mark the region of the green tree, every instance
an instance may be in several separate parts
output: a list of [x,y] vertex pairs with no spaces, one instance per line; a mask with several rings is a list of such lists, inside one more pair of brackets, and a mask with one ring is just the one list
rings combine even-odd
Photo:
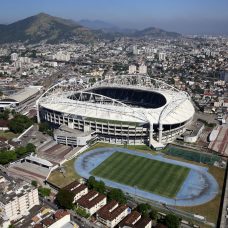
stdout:
[[94,186],[96,181],[94,176],[90,176],[88,180],[87,181],[87,185],[89,189],[93,189]]
[[179,228],[180,226],[180,218],[173,214],[170,214],[166,215],[166,216],[164,220],[164,224],[167,226],[169,227],[167,228]]
[[106,186],[105,188],[105,183],[102,181],[96,181],[95,177],[91,176],[90,176],[87,182],[87,185],[89,189],[93,189],[99,192],[104,194],[105,192]]
[[50,134],[48,135],[53,136],[53,129],[51,128],[49,123],[45,122],[41,123],[39,125],[39,131],[45,133]]
[[62,208],[67,209],[73,209],[73,205],[74,195],[73,193],[65,189],[60,189],[56,196],[56,199],[58,203]]
[[21,133],[26,129],[30,127],[33,123],[31,119],[30,119],[26,116],[18,114],[14,117],[14,118],[9,121],[9,128],[12,132],[17,133]]
[[35,152],[36,150],[36,146],[34,144],[30,143],[29,142],[26,146],[26,151],[29,152]]
[[15,152],[17,156],[17,158],[20,158],[27,154],[27,151],[25,147],[19,147],[15,149]]
[[122,204],[126,204],[127,200],[126,201],[126,197],[122,191],[123,190],[113,188],[113,189],[110,190],[110,192],[108,192],[107,196],[109,200],[115,200]]
[[15,151],[0,151],[0,164],[1,164],[3,165],[13,161],[17,159],[17,155],[16,155]]
[[158,216],[158,211],[156,209],[152,208],[149,214],[149,217],[153,220],[157,220]]
[[43,197],[47,197],[50,196],[51,190],[52,189],[40,187],[38,189],[39,194]]
[[38,185],[37,181],[33,180],[32,179],[31,184],[35,187],[39,186]]
[[137,208],[138,211],[144,216],[149,216],[149,213],[151,209],[151,206],[148,204],[141,203],[143,204],[139,204]]
[[4,111],[0,113],[0,119],[7,120],[9,119],[10,110],[7,109],[5,110]]

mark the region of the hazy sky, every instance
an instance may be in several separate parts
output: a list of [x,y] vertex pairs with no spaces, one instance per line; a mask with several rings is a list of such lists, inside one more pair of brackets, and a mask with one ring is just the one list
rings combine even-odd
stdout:
[[15,21],[38,13],[43,12],[53,15],[75,20],[86,19],[97,19],[112,23],[124,28],[144,28],[150,26],[160,27],[167,30],[180,32],[186,34],[228,34],[228,0],[0,0],[0,23],[10,23]]

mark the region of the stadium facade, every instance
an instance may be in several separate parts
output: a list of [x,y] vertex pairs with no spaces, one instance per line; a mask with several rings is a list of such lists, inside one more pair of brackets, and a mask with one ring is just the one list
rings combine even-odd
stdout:
[[84,84],[73,79],[67,81],[63,81],[51,87],[37,100],[38,122],[47,121],[57,126],[66,125],[70,128],[80,130],[86,132],[93,132],[100,140],[112,143],[125,144],[148,144],[156,147],[174,140],[179,135],[185,131],[185,126],[191,122],[195,111],[190,98],[186,92],[180,91],[173,87],[161,81],[142,75],[119,75],[91,84]]

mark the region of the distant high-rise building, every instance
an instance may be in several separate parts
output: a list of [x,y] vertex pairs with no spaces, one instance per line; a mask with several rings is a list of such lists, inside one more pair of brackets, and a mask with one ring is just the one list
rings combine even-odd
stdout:
[[147,74],[147,66],[143,64],[139,66],[139,74]]
[[166,53],[162,52],[160,52],[159,54],[159,58],[160,62],[162,60],[163,62],[166,58]]
[[138,55],[139,54],[139,50],[138,50],[137,46],[133,46],[133,53],[134,55]]
[[11,56],[11,61],[17,61],[18,57],[18,54],[16,53],[12,53]]
[[137,71],[137,69],[135,65],[130,65],[129,68],[129,74],[135,74]]

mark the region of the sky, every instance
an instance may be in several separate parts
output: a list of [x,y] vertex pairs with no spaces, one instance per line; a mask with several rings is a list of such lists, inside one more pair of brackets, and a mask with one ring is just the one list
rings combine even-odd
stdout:
[[228,35],[228,0],[0,0],[0,24],[7,24],[42,12],[61,17],[78,21],[82,19],[96,20],[100,20],[114,24],[122,28],[132,28],[141,29],[152,26],[157,27],[171,31],[179,32],[183,34],[224,34]]

